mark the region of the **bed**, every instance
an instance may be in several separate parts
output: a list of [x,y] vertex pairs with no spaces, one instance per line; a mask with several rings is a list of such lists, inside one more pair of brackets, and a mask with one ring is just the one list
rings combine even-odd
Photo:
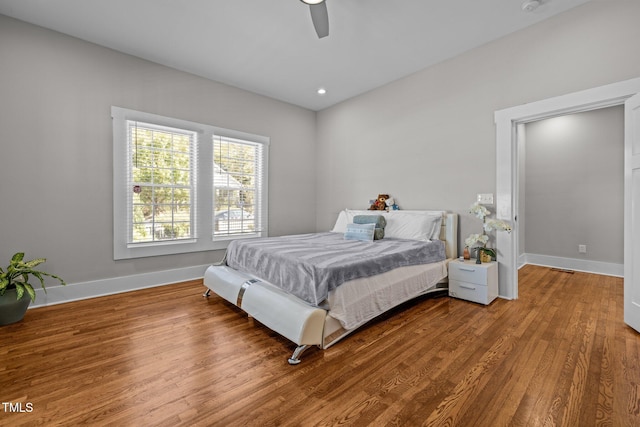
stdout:
[[[311,346],[327,349],[374,318],[396,306],[424,294],[446,291],[448,287],[447,272],[448,261],[457,257],[457,214],[441,211],[363,211],[346,209],[340,212],[334,227],[330,232],[252,239],[241,239],[231,243],[223,261],[207,268],[204,278],[205,298],[212,292],[240,308],[253,318],[298,345],[288,361],[292,365],[299,364],[302,353]],[[384,239],[371,241],[345,239],[345,233],[352,231],[354,219],[362,216],[381,215],[385,220]],[[367,263],[366,269],[342,264],[350,251]],[[414,253],[436,254],[436,259],[427,263],[413,258]],[[398,265],[388,265],[379,260],[378,255],[397,259]],[[285,265],[286,257],[295,259],[295,264]],[[314,281],[310,291],[303,285]]]

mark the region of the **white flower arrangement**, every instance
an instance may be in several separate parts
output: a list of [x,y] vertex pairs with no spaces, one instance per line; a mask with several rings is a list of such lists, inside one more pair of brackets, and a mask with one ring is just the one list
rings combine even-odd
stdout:
[[485,206],[481,205],[477,202],[472,205],[471,206],[469,212],[473,214],[480,219],[483,219],[490,214],[490,212]]
[[502,220],[494,219],[490,219],[486,220],[483,226],[484,230],[488,232],[495,230],[500,231],[505,231],[510,232],[512,229],[510,225],[506,222]]
[[465,245],[470,248],[479,243],[478,250],[478,258],[480,250],[481,250],[494,258],[496,254],[494,249],[486,248],[485,247],[489,240],[489,236],[485,233],[493,231],[493,230],[511,232],[512,228],[510,224],[505,221],[492,218],[487,220],[487,217],[492,213],[485,207],[477,202],[470,206],[469,212],[478,218],[483,220],[483,233],[479,234],[470,234],[465,241]]
[[489,238],[486,234],[470,234],[466,240],[465,239],[465,244],[466,246],[471,247],[476,243],[480,243],[484,245],[488,242]]

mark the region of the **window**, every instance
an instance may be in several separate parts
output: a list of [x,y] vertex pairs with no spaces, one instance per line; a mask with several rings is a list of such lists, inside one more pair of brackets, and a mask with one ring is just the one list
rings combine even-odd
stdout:
[[214,175],[213,184],[215,205],[213,238],[228,237],[236,235],[251,234],[262,229],[259,212],[261,192],[260,193],[262,172],[261,173],[262,144],[214,135],[213,146],[213,155]]
[[223,249],[231,239],[266,236],[267,224],[266,170],[269,138],[116,107],[112,107],[114,139],[114,259],[120,259],[219,249]]
[[126,197],[130,202],[131,217],[129,235],[130,244],[187,239],[194,238],[193,220],[196,165],[196,152],[197,134],[182,129],[162,127],[153,124],[126,120],[130,158],[127,190],[131,193]]

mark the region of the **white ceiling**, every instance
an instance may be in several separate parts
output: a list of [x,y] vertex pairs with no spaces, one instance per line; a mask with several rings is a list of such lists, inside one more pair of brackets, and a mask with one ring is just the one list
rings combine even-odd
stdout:
[[[534,12],[526,13],[521,10],[522,0],[327,0],[330,29],[329,37],[318,39],[312,24],[308,7],[299,0],[0,0],[0,13],[155,62],[313,110],[319,110],[403,77],[584,3],[591,0],[546,0]],[[315,94],[320,86],[329,91],[323,97]]]

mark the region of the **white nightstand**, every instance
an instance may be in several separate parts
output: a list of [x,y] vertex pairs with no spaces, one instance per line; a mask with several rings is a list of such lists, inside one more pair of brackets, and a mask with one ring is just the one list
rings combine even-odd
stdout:
[[497,262],[493,262],[478,264],[473,259],[464,261],[454,260],[449,263],[449,295],[453,297],[459,298],[487,305],[493,301],[498,295],[498,269]]

